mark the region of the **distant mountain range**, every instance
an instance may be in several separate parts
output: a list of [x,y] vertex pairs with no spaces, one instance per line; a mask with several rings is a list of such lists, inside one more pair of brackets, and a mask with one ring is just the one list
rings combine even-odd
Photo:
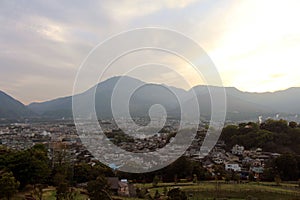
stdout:
[[[84,101],[90,98],[96,88],[95,99],[96,104],[95,106],[98,117],[102,119],[108,118],[112,118],[111,105],[111,99],[115,84],[122,78],[122,84],[119,90],[125,93],[140,84],[145,84],[136,91],[131,97],[129,107],[131,116],[136,117],[141,117],[148,116],[148,111],[151,106],[155,104],[160,104],[164,106],[167,112],[170,117],[178,117],[180,114],[180,106],[178,101],[173,93],[169,89],[170,87],[174,91],[177,97],[181,99],[184,104],[188,105],[190,100],[191,93],[195,92],[198,98],[201,115],[207,118],[210,117],[211,104],[209,90],[216,91],[223,89],[215,86],[196,86],[188,91],[181,89],[159,84],[147,84],[137,79],[129,77],[121,77],[114,77],[100,83],[85,92],[75,96],[76,99]],[[244,92],[232,87],[226,87],[227,103],[227,119],[237,121],[256,119],[261,115],[265,117],[274,116],[279,113],[283,115],[300,115],[300,105],[298,100],[300,97],[300,88],[292,88],[285,90],[272,93],[256,93]],[[72,118],[72,96],[52,100],[40,103],[32,103],[26,106],[3,92],[0,91],[0,118],[12,119],[37,118],[53,119]],[[125,105],[122,99],[115,99],[121,110]],[[90,111],[86,107],[86,116]]]
[[21,118],[34,116],[35,115],[33,111],[32,111],[27,107],[23,104],[5,93],[1,91],[0,92],[0,118],[12,119],[16,119]]

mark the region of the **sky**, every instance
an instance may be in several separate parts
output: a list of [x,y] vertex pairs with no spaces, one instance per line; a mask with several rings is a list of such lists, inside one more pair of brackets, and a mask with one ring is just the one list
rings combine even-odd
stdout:
[[[26,104],[48,100],[59,97],[71,95],[77,72],[82,62],[94,47],[108,38],[121,32],[142,27],[159,27],[175,30],[194,40],[203,48],[218,70],[224,86],[233,86],[243,91],[256,92],[275,91],[300,86],[300,63],[299,59],[300,45],[300,1],[278,0],[184,0],[162,0],[158,1],[122,0],[118,1],[110,0],[95,1],[65,0],[42,1],[38,0],[27,1],[1,0],[0,8],[0,89]],[[144,70],[138,70],[131,75],[146,81],[166,84],[189,89],[177,82],[173,70],[161,70],[160,66],[156,66],[156,74],[148,68]],[[195,78],[194,72],[184,63],[168,56],[151,52],[145,52],[149,58],[154,57],[157,62],[161,59],[162,64],[167,60],[167,64],[172,66],[184,79],[192,80],[189,86],[205,83],[204,79]],[[121,65],[124,63],[131,64],[130,56],[121,62],[114,64],[104,78],[122,74]],[[133,59],[145,56],[137,53]]]

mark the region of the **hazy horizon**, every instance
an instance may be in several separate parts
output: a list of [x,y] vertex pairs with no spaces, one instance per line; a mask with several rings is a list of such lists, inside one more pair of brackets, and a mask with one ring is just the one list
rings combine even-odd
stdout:
[[[95,46],[109,37],[127,30],[144,27],[158,27],[171,29],[182,33],[196,41],[208,54],[219,71],[225,87],[234,87],[242,91],[253,92],[272,92],[300,86],[300,80],[298,76],[300,72],[298,54],[300,50],[300,29],[298,25],[300,1],[254,1],[250,0],[240,1],[231,0],[221,1],[216,0],[184,1],[165,0],[157,2],[139,1],[102,1],[98,2],[72,1],[55,1],[48,2],[31,1],[31,3],[14,1],[0,1],[0,22],[1,26],[0,37],[0,89],[17,99],[25,104],[44,101],[71,95],[77,71],[82,61]],[[160,83],[182,88],[175,75],[163,70],[156,76],[152,73],[136,73],[137,77],[146,82]],[[174,59],[165,56],[161,59],[169,60],[185,78],[191,80],[192,86],[206,83],[195,78],[187,66]],[[104,79],[122,74],[116,69],[121,65],[115,65],[115,68],[105,75]],[[123,62],[131,63],[129,59]]]
[[[69,97],[67,96],[72,96],[72,91],[70,91],[70,93],[63,96],[59,96],[53,97],[49,99],[38,101],[34,101],[26,103],[25,103],[20,100],[16,98],[11,94],[5,91],[0,88],[0,92],[1,91],[14,98],[19,101],[25,105],[28,105],[32,103],[39,103],[49,101],[60,98]],[[291,87],[284,89],[273,91],[260,92],[256,92],[244,91],[237,88],[233,86],[223,86],[226,88],[235,88],[242,92],[259,93],[259,94],[268,93],[273,93],[286,90],[293,88],[294,87]],[[186,91],[187,91],[192,88],[187,89],[175,86],[162,83],[154,82],[148,82],[141,80],[147,84],[154,84],[165,85],[178,88],[178,89],[182,89]],[[201,84],[199,85],[195,85],[192,87],[201,86],[211,86],[218,87],[220,86],[213,85],[209,85]],[[114,77],[110,77],[98,83],[98,84],[108,80],[115,77],[121,77],[119,76],[112,76]],[[140,79],[133,77],[128,76],[131,78],[137,79],[140,80]],[[93,87],[92,85],[91,89]],[[85,92],[84,90],[83,92]]]

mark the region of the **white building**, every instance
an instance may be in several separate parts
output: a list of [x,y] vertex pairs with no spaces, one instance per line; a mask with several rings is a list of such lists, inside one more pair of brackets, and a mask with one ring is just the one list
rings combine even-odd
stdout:
[[217,164],[223,164],[224,162],[224,160],[220,158],[214,158],[213,161]]
[[225,166],[225,170],[230,171],[232,170],[236,172],[240,172],[241,170],[241,166],[240,168],[239,164],[235,163],[226,163]]
[[237,155],[243,155],[244,150],[244,146],[240,146],[236,144],[236,145],[233,146],[232,151],[231,149],[232,154]]

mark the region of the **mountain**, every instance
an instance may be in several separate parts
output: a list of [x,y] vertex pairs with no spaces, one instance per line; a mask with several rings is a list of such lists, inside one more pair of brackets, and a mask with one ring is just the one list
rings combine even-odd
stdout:
[[[81,112],[82,117],[88,117],[92,111],[90,107],[92,98],[95,92],[95,108],[98,118],[105,119],[113,117],[111,106],[113,101],[116,105],[115,109],[118,110],[119,117],[128,112],[129,107],[129,114],[133,117],[144,117],[149,115],[149,111],[152,106],[156,104],[160,104],[165,108],[166,114],[171,117],[179,117],[181,113],[180,106],[182,106],[188,110],[188,113],[193,113],[195,108],[191,106],[194,101],[192,93],[195,93],[199,104],[201,116],[209,119],[211,111],[211,97],[209,91],[219,93],[225,89],[221,87],[200,85],[194,87],[187,91],[179,88],[160,84],[154,84],[146,83],[134,78],[126,76],[113,77],[102,82],[82,93],[74,96],[74,101],[80,103],[78,108]],[[227,119],[236,121],[249,120],[255,120],[259,116],[270,117],[278,114],[285,115],[300,115],[300,104],[297,102],[300,97],[300,88],[292,88],[282,91],[262,93],[256,93],[244,92],[232,87],[225,87],[227,102]],[[4,93],[0,91],[0,118],[16,119],[27,117],[36,117],[48,119],[72,118],[72,97],[70,96],[39,103],[32,103],[26,107],[21,103]],[[112,97],[116,92],[114,88],[119,83],[117,93],[120,96]],[[130,95],[129,105],[124,100],[126,95]],[[135,92],[130,91],[135,88]]]
[[32,116],[35,114],[31,111],[23,104],[7,94],[1,91],[0,92],[0,118],[11,119],[18,119],[27,117]]
[[62,97],[64,98],[60,98],[44,102],[38,103],[32,103],[28,105],[28,108],[42,117],[50,118],[54,118],[71,117],[72,113],[72,97]]
[[[214,86],[207,86],[199,85],[201,86],[196,86],[191,89],[188,93],[194,92],[196,93],[199,104],[201,115],[205,116],[206,118],[210,118],[211,108],[211,96],[210,92],[216,95],[223,94],[224,91],[226,95],[226,119],[231,120],[237,121],[246,120],[256,120],[260,115],[268,116],[273,115],[278,112],[278,111],[262,104],[260,104],[254,101],[250,101],[243,96],[243,92],[240,91],[235,88],[231,87],[225,87],[225,88]],[[185,104],[189,104],[188,100]]]
[[[76,95],[74,99],[81,102],[81,109],[82,117],[87,117],[91,111],[89,109],[90,101],[95,91],[95,106],[98,118],[112,118],[111,104],[114,88],[119,81],[122,83],[118,86],[119,90],[120,96],[114,99],[118,112],[122,114],[126,112],[128,105],[122,100],[132,88],[138,88],[131,96],[129,104],[130,115],[134,117],[143,117],[148,116],[149,109],[155,104],[161,104],[166,110],[169,117],[180,117],[180,105],[177,99],[178,97],[183,102],[183,106],[193,112],[193,107],[189,108],[191,103],[192,92],[196,93],[199,106],[201,112],[201,116],[208,118],[210,117],[211,105],[209,90],[212,90],[218,93],[223,88],[212,86],[197,86],[187,91],[174,87],[170,87],[165,85],[155,84],[147,84],[137,79],[125,76],[120,77],[114,77],[100,83],[83,93]],[[250,101],[247,93],[242,92],[234,88],[226,88],[227,96],[227,113],[228,119],[237,120],[241,119],[244,120],[257,118],[259,115],[268,114],[274,114],[279,111],[256,101]],[[44,117],[55,118],[72,118],[72,97],[65,97],[50,101],[39,103],[32,103],[27,107],[30,109]],[[253,100],[257,100],[254,96]],[[267,97],[265,101],[269,101]],[[138,86],[143,85],[142,88]]]
[[[129,107],[130,113],[133,117],[140,117],[148,115],[148,111],[153,104],[160,104],[164,106],[168,112],[173,111],[179,105],[173,93],[172,94],[167,86],[155,84],[147,84],[137,79],[125,76],[121,77],[114,77],[107,80],[74,97],[74,101],[80,101],[81,106],[81,114],[85,117],[89,116],[91,111],[89,107],[90,103],[90,98],[91,100],[95,91],[95,106],[98,118],[112,118],[113,115],[111,109],[112,99],[114,88],[119,80],[121,83],[119,86],[120,98],[114,98],[119,113],[125,112],[124,108],[128,108],[122,97],[125,97],[132,88],[138,88],[133,94],[130,99]],[[72,97],[65,97],[50,101],[39,103],[32,103],[27,107],[42,116],[53,118],[60,118],[62,117],[67,118],[72,117]],[[184,90],[172,87],[172,89],[177,95],[182,96],[187,92]]]
[[258,93],[242,92],[238,90],[233,90],[227,91],[233,95],[237,96],[242,99],[258,104],[278,112],[282,113],[299,114],[300,112],[300,106],[299,102],[300,94],[300,88],[295,87],[285,90],[273,92]]

